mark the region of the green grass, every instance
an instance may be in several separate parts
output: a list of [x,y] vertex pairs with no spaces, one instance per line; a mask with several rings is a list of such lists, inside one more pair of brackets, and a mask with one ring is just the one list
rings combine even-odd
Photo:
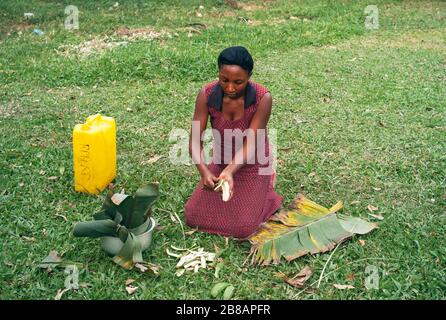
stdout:
[[[222,1],[169,1],[162,4],[134,0],[110,10],[115,1],[76,1],[80,11],[80,29],[72,32],[63,29],[64,9],[72,1],[1,1],[0,6],[0,181],[0,282],[0,299],[53,299],[58,289],[63,288],[66,275],[62,270],[48,274],[36,266],[52,250],[57,250],[65,259],[83,263],[78,280],[91,286],[64,293],[63,299],[209,299],[211,286],[219,280],[235,284],[235,299],[445,299],[446,285],[445,259],[446,113],[446,3],[442,1],[373,1],[379,7],[380,29],[371,31],[364,28],[366,1],[267,1],[261,10],[233,9]],[[302,292],[289,286],[276,276],[277,271],[291,276],[308,264],[315,272],[309,283],[317,281],[330,253],[302,257],[292,262],[264,268],[243,265],[250,246],[230,240],[224,257],[225,265],[217,281],[211,270],[175,277],[175,259],[164,253],[169,246],[191,247],[196,244],[210,251],[225,247],[225,238],[197,232],[183,239],[181,227],[170,219],[170,211],[183,218],[183,206],[200,178],[194,166],[172,166],[167,158],[172,144],[167,139],[172,128],[189,129],[196,94],[203,84],[216,78],[216,56],[224,47],[240,43],[249,48],[255,59],[254,80],[269,87],[274,99],[273,114],[268,127],[277,129],[279,167],[276,188],[288,204],[301,187],[310,199],[327,206],[343,199],[345,206],[342,212],[367,218],[367,205],[374,205],[384,218],[379,228],[366,236],[356,237],[340,246],[331,258],[320,286],[311,292]],[[145,259],[162,267],[161,275],[156,278],[133,271],[125,271],[111,261],[100,248],[97,240],[74,238],[71,234],[73,223],[90,219],[102,204],[102,197],[74,193],[71,137],[73,126],[98,111],[115,118],[118,126],[118,185],[131,192],[146,182],[159,181],[162,195],[154,210],[155,219],[165,228],[155,233],[151,250],[143,254]],[[148,27],[169,32],[171,36],[149,41],[140,39],[122,46],[85,57],[73,51],[61,54],[63,46],[80,44],[99,37],[122,41],[113,32],[121,27]],[[380,269],[379,289],[367,290],[364,285],[368,264]],[[187,24],[205,22],[207,28],[188,38]],[[125,292],[125,280],[132,277],[139,288],[132,297]],[[354,290],[337,290],[332,284],[353,284]],[[164,156],[151,166],[142,162],[155,155]],[[35,12],[35,21],[25,22],[23,12]],[[42,38],[31,33],[36,25],[46,33]],[[202,19],[195,14],[201,4],[205,7]],[[59,176],[55,182],[47,179],[52,176]],[[367,240],[362,247],[358,239]]]

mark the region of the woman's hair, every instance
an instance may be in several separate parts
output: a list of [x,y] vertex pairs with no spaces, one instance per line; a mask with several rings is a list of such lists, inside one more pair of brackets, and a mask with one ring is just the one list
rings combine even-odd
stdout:
[[230,65],[237,65],[247,71],[250,76],[253,69],[254,63],[253,59],[251,55],[245,47],[241,46],[234,46],[225,49],[219,54],[218,59],[218,66],[220,69],[223,64]]

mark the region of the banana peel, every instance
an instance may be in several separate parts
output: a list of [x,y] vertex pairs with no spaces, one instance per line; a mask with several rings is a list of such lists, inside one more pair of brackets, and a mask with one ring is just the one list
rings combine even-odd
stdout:
[[[183,253],[171,252],[168,248],[166,251],[168,255],[179,259],[176,265],[177,270],[176,275],[180,276],[187,271],[193,271],[194,273],[198,272],[200,268],[206,269],[211,267],[209,263],[214,262],[215,258],[215,253],[210,252],[206,252],[202,247],[197,250],[193,250],[185,249]],[[174,250],[178,248],[171,246]]]

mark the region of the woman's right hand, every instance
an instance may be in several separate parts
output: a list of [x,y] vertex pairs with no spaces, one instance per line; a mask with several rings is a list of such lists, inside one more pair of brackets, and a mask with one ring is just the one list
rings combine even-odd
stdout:
[[215,183],[218,182],[218,178],[209,171],[209,172],[204,173],[202,176],[201,181],[203,185],[203,188],[205,188],[213,190],[215,186]]

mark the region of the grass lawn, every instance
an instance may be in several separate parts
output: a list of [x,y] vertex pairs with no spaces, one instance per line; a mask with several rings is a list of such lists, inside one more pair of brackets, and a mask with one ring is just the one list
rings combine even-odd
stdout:
[[[119,1],[72,1],[2,0],[0,4],[0,214],[0,299],[53,299],[59,289],[63,289],[66,276],[62,268],[49,274],[36,266],[53,249],[65,259],[82,263],[79,275],[80,289],[65,292],[62,299],[211,299],[210,291],[215,283],[225,281],[235,285],[234,299],[446,299],[446,293],[446,1],[358,1],[288,0],[244,2],[237,9],[221,0],[187,1]],[[368,204],[379,208],[374,213],[384,217],[378,229],[365,236],[356,236],[339,246],[328,263],[319,288],[316,284],[331,253],[304,256],[291,262],[263,268],[243,264],[249,252],[249,244],[199,232],[184,236],[181,224],[172,220],[171,215],[176,212],[184,226],[183,207],[200,178],[195,166],[170,164],[168,155],[173,143],[168,140],[172,128],[189,129],[197,90],[217,76],[216,57],[223,48],[239,44],[247,46],[255,60],[253,79],[269,88],[273,97],[273,113],[268,127],[277,129],[278,173],[276,188],[287,205],[299,191],[327,208],[339,200],[345,202],[343,212],[375,221],[368,213]],[[145,260],[161,266],[159,277],[121,269],[100,249],[99,240],[73,237],[70,233],[75,222],[88,220],[101,206],[104,194],[97,196],[75,193],[73,188],[72,131],[75,124],[84,122],[86,117],[99,111],[117,120],[117,185],[131,193],[146,182],[159,181],[161,196],[154,208],[154,217],[163,228],[155,232],[151,250],[144,253]],[[190,248],[195,245],[209,251],[227,246],[219,280],[210,269],[176,277],[176,260],[165,253],[171,245]],[[286,284],[277,274],[294,275],[307,265],[314,271],[303,292]],[[71,3],[79,8],[79,30],[64,29],[65,7]],[[379,9],[379,30],[365,28],[365,8],[372,3]],[[379,285],[377,289],[366,289],[368,265],[378,269]],[[124,290],[128,278],[135,279],[136,292],[131,296]],[[126,38],[127,29],[143,28],[145,37],[137,34]],[[333,284],[350,284],[355,289],[339,290]],[[25,11],[35,13],[30,21],[24,18]],[[36,26],[45,33],[41,36],[32,33]],[[155,164],[146,161],[155,156],[162,156]]]

